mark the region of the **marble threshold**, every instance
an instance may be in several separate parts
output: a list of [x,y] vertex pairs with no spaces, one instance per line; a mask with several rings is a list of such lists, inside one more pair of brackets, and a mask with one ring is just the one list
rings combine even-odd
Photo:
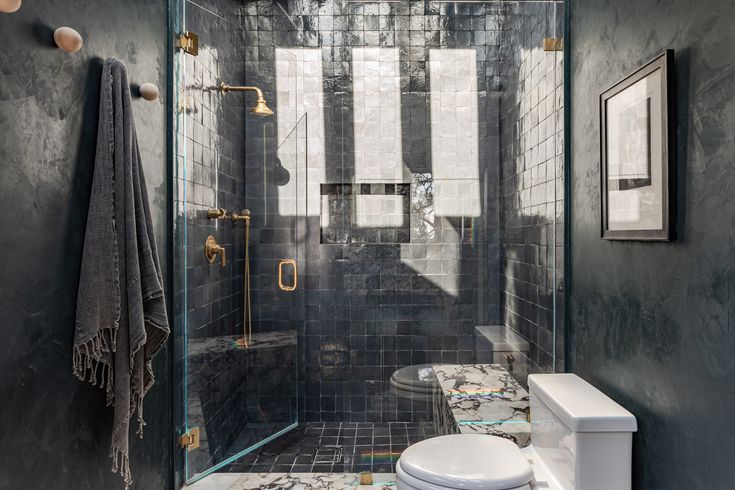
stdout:
[[360,475],[356,473],[214,473],[191,485],[184,487],[184,490],[249,490],[253,489],[272,490],[280,489],[291,490],[332,490],[353,489],[396,490],[395,474],[389,473],[373,473],[373,485],[360,485]]

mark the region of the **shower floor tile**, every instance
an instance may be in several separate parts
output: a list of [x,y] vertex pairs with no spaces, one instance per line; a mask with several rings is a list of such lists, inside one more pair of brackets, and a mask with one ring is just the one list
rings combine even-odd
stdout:
[[318,422],[305,424],[293,430],[280,438],[245,456],[219,471],[234,473],[358,473],[362,471],[371,471],[375,473],[393,473],[400,454],[410,445],[436,435],[432,424],[428,422],[412,423],[399,422],[371,423],[331,423]]

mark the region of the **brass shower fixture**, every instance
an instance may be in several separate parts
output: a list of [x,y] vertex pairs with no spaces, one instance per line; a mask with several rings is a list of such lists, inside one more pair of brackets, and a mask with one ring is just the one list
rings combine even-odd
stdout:
[[226,210],[223,208],[212,208],[207,210],[207,218],[210,219],[225,219],[226,217]]
[[232,212],[230,218],[232,222],[244,221],[247,223],[249,223],[251,219],[251,214],[249,210],[247,209],[243,209],[241,213]]
[[234,223],[241,221],[246,221],[244,222],[249,223],[251,218],[251,214],[248,209],[244,209],[239,213],[233,212],[229,215],[227,214],[227,210],[223,208],[211,208],[207,210],[207,219],[224,220],[230,220]]
[[[228,216],[226,208],[211,208],[207,210],[207,218],[217,220],[230,220],[234,225],[240,221],[244,222],[244,261],[243,278],[244,282],[243,286],[243,336],[235,342],[240,348],[249,348],[252,338],[252,316],[251,295],[250,272],[249,240],[250,232],[251,213],[248,209],[244,209],[240,212],[231,212]],[[226,265],[225,248],[217,244],[215,238],[210,235],[205,242],[205,254],[208,261],[213,264],[219,254],[222,268]],[[259,97],[263,96],[258,89]],[[280,275],[279,277],[279,283],[281,283]]]
[[218,255],[220,259],[220,263],[221,267],[226,267],[226,252],[224,248],[217,243],[215,238],[210,234],[205,241],[204,252],[207,259],[210,264],[215,262]]
[[254,91],[257,95],[257,101],[255,106],[250,109],[250,113],[259,116],[271,116],[275,114],[267,105],[263,92],[259,87],[251,86],[232,86],[222,82],[217,88],[220,92],[225,93],[233,91],[234,92]]

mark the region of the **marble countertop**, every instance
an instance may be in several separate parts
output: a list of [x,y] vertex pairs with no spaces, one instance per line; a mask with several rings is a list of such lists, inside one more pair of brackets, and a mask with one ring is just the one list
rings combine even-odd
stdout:
[[478,433],[495,435],[512,440],[522,448],[530,444],[530,425],[526,420],[526,410],[529,405],[529,396],[525,389],[499,364],[473,364],[471,365],[434,365],[433,369],[437,376],[441,389],[442,395],[460,433]]

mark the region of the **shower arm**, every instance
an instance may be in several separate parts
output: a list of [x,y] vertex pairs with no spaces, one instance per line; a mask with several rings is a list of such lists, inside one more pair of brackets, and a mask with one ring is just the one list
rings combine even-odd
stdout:
[[263,93],[261,89],[255,86],[234,86],[226,84],[223,81],[218,88],[221,92],[226,93],[231,91],[236,92],[241,92],[252,91],[256,92],[257,96],[259,100],[265,100]]
[[261,89],[255,86],[234,86],[228,85],[222,82],[217,88],[220,92],[225,93],[233,91],[240,92],[252,91],[257,93],[257,102],[255,106],[250,109],[250,113],[260,116],[273,116],[274,112],[268,107],[263,93]]

